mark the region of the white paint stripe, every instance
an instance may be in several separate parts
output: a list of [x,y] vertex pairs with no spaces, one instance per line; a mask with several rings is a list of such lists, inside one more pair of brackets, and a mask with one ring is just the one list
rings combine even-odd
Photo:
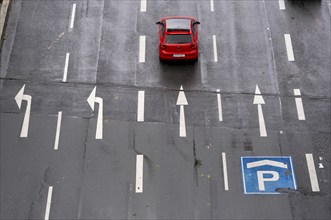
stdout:
[[141,4],[140,9],[141,7],[141,12],[146,12],[147,6],[147,0],[141,0]]
[[137,114],[137,121],[144,121],[144,107],[145,95],[145,91],[138,91],[138,99]]
[[214,58],[214,62],[218,62],[217,51],[216,36],[217,35],[213,35],[213,44]]
[[142,193],[143,191],[143,164],[144,156],[142,155],[137,155],[136,158],[136,190],[135,188],[136,193]]
[[103,139],[103,99],[99,97],[97,97],[96,96],[95,101],[99,103],[98,114],[97,121],[96,134],[95,138],[98,139]]
[[61,126],[62,116],[62,111],[60,111],[58,112],[57,125],[55,139],[54,150],[58,150],[59,140]]
[[279,9],[281,10],[285,10],[286,8],[285,9],[285,4],[284,0],[278,0],[279,4]]
[[219,117],[219,121],[223,121],[222,108],[221,98],[221,94],[219,93],[220,91],[220,89],[217,89],[217,97],[218,107]]
[[[303,105],[302,98],[295,98],[296,106],[298,117],[299,120],[305,120],[305,115]],[[301,94],[301,93],[300,89],[294,89],[294,95],[296,96],[300,96]]]
[[306,154],[306,158],[309,174],[311,185],[312,191],[314,191],[315,192],[320,191],[317,176],[314,162],[313,155],[311,154]]
[[139,50],[139,62],[145,62],[145,57],[146,41],[146,36],[140,36],[140,38],[139,45],[140,43]]
[[214,12],[214,1],[212,0],[210,0],[211,11]]
[[63,78],[63,82],[66,82],[67,80],[67,76],[69,61],[70,53],[66,53],[65,63],[64,70]]
[[27,102],[27,105],[23,121],[20,137],[27,137],[28,135],[29,123],[30,117],[31,105],[32,97],[29,95],[23,95],[23,100],[24,98]]
[[258,112],[259,122],[260,136],[262,137],[266,137],[267,135],[265,124],[263,113],[262,109],[262,105],[260,104],[258,104]]
[[288,61],[293,61],[295,60],[294,57],[292,45],[291,38],[290,34],[284,34],[286,47],[288,59]]
[[49,219],[50,209],[52,197],[53,186],[49,186],[47,200],[45,215],[45,218],[43,219],[47,220]]
[[184,106],[182,105],[180,105],[180,119],[179,124],[180,122],[180,127],[179,136],[182,137],[186,137],[186,128],[185,119]]
[[74,25],[75,15],[76,8],[76,4],[73,4],[72,7],[72,11],[70,24],[70,28],[73,29]]
[[229,189],[228,180],[227,165],[226,159],[226,155],[223,151],[222,153],[222,158],[223,168],[224,184],[224,188],[227,192]]

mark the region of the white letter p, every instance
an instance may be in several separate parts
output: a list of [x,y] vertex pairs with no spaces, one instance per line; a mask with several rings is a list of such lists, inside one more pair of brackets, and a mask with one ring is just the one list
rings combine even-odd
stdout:
[[[275,171],[257,171],[258,183],[260,192],[261,191],[265,191],[265,187],[264,182],[269,181],[275,181],[279,180],[279,173]],[[265,174],[270,174],[273,176],[270,178],[264,178],[263,175]]]

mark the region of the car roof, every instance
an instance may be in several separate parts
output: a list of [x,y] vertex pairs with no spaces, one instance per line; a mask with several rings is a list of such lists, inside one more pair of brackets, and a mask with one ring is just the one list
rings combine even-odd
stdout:
[[167,32],[176,31],[190,31],[191,25],[191,20],[190,18],[186,18],[182,17],[184,18],[169,18],[165,19],[166,23],[166,26]]

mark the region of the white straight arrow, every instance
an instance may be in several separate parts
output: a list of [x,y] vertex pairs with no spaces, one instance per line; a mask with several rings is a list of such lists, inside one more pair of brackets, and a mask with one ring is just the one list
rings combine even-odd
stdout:
[[29,121],[30,117],[31,103],[32,97],[29,95],[24,95],[25,84],[24,84],[20,91],[19,91],[15,97],[15,100],[17,104],[19,109],[21,109],[22,100],[26,100],[27,101],[27,105],[24,117],[23,124],[21,130],[20,138],[21,137],[27,137],[28,135]]
[[256,84],[256,87],[254,99],[253,104],[257,104],[258,108],[259,127],[260,131],[260,136],[262,137],[266,137],[267,135],[265,124],[262,108],[262,104],[265,104],[264,100],[262,96],[258,86]]
[[96,97],[96,86],[92,91],[90,95],[87,100],[87,101],[94,112],[94,104],[96,101],[99,105],[98,112],[97,123],[96,130],[96,134],[95,138],[98,139],[102,139],[103,137],[103,99],[99,97]]
[[185,94],[183,90],[183,88],[181,85],[176,105],[180,105],[180,111],[179,128],[179,136],[182,137],[186,137],[186,131],[185,118],[184,109],[184,105],[188,105],[188,103]]

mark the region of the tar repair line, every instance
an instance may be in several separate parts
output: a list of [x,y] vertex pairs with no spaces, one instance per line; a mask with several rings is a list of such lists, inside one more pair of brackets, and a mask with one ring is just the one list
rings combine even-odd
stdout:
[[226,153],[222,152],[222,156],[223,170],[224,184],[224,188],[227,192],[229,190],[228,179],[227,165],[226,158]]
[[311,185],[312,191],[316,192],[320,191],[318,181],[315,167],[314,162],[313,155],[311,154],[306,154],[306,158],[309,174]]
[[221,98],[220,89],[217,89],[217,97],[218,107],[219,117],[219,121],[223,121],[222,108]]
[[76,4],[73,4],[72,7],[72,11],[70,25],[70,29],[73,29],[74,25],[75,15],[76,8]]
[[287,53],[288,59],[288,61],[294,61],[294,57],[292,45],[291,38],[290,34],[284,34],[285,41]]
[[214,12],[214,2],[215,1],[211,0],[210,1],[211,12]]
[[279,4],[279,9],[281,10],[285,10],[286,8],[285,9],[285,4],[284,0],[278,0]]
[[[305,120],[305,115],[303,105],[302,98],[296,97],[295,99],[297,111],[299,121],[300,120]],[[301,96],[301,92],[300,89],[294,89],[294,95],[297,96]]]
[[145,95],[145,91],[138,91],[138,97],[137,114],[137,121],[140,122],[144,121],[144,109]]
[[213,35],[213,44],[214,58],[214,62],[218,62],[217,51],[216,36],[217,35]]
[[67,77],[68,69],[69,61],[70,53],[66,53],[65,63],[64,68],[63,80],[61,81],[66,82],[67,81]]
[[136,158],[136,185],[135,189],[136,193],[142,193],[143,191],[143,164],[144,156],[142,155],[137,155]]
[[52,198],[53,186],[49,186],[47,200],[45,215],[45,218],[43,219],[48,220],[49,218],[50,210],[51,202]]
[[56,133],[55,137],[54,150],[58,150],[59,140],[60,132],[62,117],[62,111],[59,111],[58,113],[57,124]]
[[140,8],[141,12],[146,12],[147,8],[147,0],[141,0],[141,3]]
[[141,62],[145,62],[145,58],[146,42],[146,36],[140,36],[139,43],[139,60],[140,64]]

